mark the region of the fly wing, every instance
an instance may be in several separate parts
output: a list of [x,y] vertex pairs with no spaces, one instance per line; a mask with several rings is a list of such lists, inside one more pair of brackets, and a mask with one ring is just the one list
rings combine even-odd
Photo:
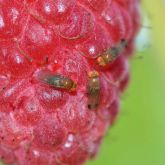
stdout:
[[99,104],[100,100],[100,89],[95,87],[89,87],[88,85],[88,108],[91,109],[96,109]]
[[96,109],[99,104],[100,100],[100,93],[98,92],[94,94],[93,92],[93,94],[88,96],[88,105],[89,109]]
[[48,85],[55,87],[59,87],[60,83],[59,85],[59,82],[61,78],[61,76],[60,75],[56,75],[52,73],[49,71],[39,71],[37,75],[37,79],[41,82]]

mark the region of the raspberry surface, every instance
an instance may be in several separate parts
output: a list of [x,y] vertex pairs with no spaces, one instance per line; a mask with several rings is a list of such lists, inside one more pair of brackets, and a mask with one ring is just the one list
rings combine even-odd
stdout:
[[[119,112],[120,102],[119,94],[123,92],[127,85],[129,80],[129,57],[132,53],[135,37],[140,25],[139,21],[138,0],[37,0],[0,0],[0,159],[7,165],[81,165],[87,160],[93,158],[96,154],[107,130],[115,121]],[[48,72],[65,76],[74,81],[77,85],[76,91],[71,92],[64,89],[55,88],[41,81],[38,73],[43,73],[47,74]],[[88,73],[94,70],[99,73],[100,85],[100,101],[98,107],[94,110],[89,109],[88,104],[87,85],[88,87]],[[104,68],[97,66],[96,59],[99,55],[119,43],[123,39],[128,40],[128,45],[116,60],[109,64]]]

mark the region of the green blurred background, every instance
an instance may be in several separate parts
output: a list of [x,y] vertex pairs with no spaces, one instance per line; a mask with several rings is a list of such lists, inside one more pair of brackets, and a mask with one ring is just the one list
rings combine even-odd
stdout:
[[[137,47],[142,48],[135,54],[135,58],[132,59],[132,80],[128,90],[125,94],[122,99],[122,108],[120,116],[116,124],[109,132],[103,144],[100,153],[96,159],[86,164],[89,165],[99,165],[103,164],[108,165],[165,165],[165,0],[142,0],[143,5],[142,7],[145,14],[145,20],[146,18],[150,21],[150,25],[146,24],[148,22],[144,21],[142,29],[142,33],[139,39],[142,44]],[[149,35],[150,33],[150,38],[145,38]]]

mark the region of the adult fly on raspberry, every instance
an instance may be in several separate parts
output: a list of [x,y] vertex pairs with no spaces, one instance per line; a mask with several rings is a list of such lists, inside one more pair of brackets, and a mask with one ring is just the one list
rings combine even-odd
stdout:
[[91,109],[96,109],[98,107],[100,100],[100,84],[99,73],[96,71],[92,71],[88,73],[88,83],[87,87],[88,103],[88,108]]
[[60,74],[55,74],[42,71],[38,74],[38,79],[42,82],[50,86],[60,89],[64,89],[70,92],[73,91],[75,91],[77,87],[77,85],[73,80],[66,76],[64,76]]
[[106,66],[115,60],[124,50],[127,46],[127,41],[125,39],[121,39],[121,40],[117,45],[117,46],[112,47],[102,54],[97,58],[97,64],[102,67]]

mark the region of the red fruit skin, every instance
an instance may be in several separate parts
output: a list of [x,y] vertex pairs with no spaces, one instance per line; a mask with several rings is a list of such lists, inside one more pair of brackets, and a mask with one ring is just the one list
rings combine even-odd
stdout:
[[[7,165],[82,165],[88,160],[94,157],[98,151],[103,138],[108,129],[116,120],[119,113],[120,105],[120,95],[125,89],[129,81],[129,57],[132,53],[134,49],[134,39],[140,26],[140,20],[138,8],[139,0],[41,0],[0,0],[0,105],[0,159]],[[46,71],[62,75],[68,77],[77,84],[76,91],[72,92],[55,88],[43,83],[38,77],[38,73]],[[88,81],[87,72],[95,70],[99,73],[101,86],[99,107],[95,110],[88,109],[88,102],[87,89]],[[119,43],[122,38],[128,41],[128,46],[115,61],[110,64],[105,68],[98,67],[96,63],[96,58],[106,50]]]

